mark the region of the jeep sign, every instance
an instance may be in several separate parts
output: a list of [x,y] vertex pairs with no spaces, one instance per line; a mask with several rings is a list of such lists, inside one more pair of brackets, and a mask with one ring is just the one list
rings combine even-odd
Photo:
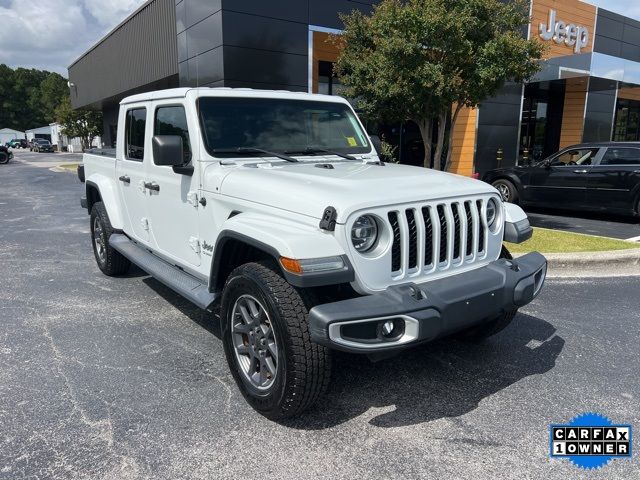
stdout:
[[589,33],[587,28],[573,24],[567,24],[561,20],[556,20],[556,11],[550,8],[549,16],[547,25],[541,22],[539,26],[540,37],[546,41],[553,39],[556,43],[561,44],[563,43],[568,46],[573,47],[575,53],[580,53],[580,50],[588,44],[589,38]]

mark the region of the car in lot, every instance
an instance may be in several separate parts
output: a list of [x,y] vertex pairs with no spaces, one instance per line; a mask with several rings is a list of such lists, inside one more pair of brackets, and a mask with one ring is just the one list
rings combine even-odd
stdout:
[[49,140],[40,138],[34,138],[30,143],[30,151],[41,153],[42,152],[54,152],[53,146]]
[[490,170],[483,176],[483,180],[496,188],[500,193],[504,201],[524,205],[580,210],[603,211],[628,215],[640,216],[640,142],[602,142],[578,144],[568,147],[535,164]]
[[17,149],[21,148],[25,148],[25,149],[29,147],[29,145],[26,139],[12,139],[5,144],[9,148],[13,148]]
[[5,164],[9,162],[13,157],[13,153],[6,146],[0,145],[0,164]]
[[310,407],[329,386],[332,350],[363,354],[381,360],[408,347],[455,333],[478,339],[498,333],[511,322],[518,308],[530,302],[540,293],[546,274],[546,259],[536,251],[513,260],[502,241],[523,242],[533,233],[525,213],[516,205],[503,203],[494,187],[472,179],[417,167],[383,163],[350,104],[341,97],[245,89],[181,88],[145,93],[125,98],[120,105],[116,149],[87,152],[77,173],[86,186],[80,205],[88,209],[93,250],[98,267],[105,275],[120,276],[134,263],[202,309],[218,313],[227,362],[241,393],[255,409],[272,420],[295,415]]

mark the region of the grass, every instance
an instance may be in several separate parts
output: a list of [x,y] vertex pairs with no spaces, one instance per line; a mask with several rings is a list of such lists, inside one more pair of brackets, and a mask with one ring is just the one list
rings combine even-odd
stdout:
[[77,163],[73,163],[71,164],[62,164],[58,165],[58,167],[71,172],[76,173],[77,171],[78,164]]
[[640,244],[637,243],[603,237],[552,230],[541,228],[534,228],[533,234],[532,238],[520,244],[516,244],[505,242],[505,244],[511,253],[526,253],[532,251],[538,251],[544,253],[592,252],[640,248]]

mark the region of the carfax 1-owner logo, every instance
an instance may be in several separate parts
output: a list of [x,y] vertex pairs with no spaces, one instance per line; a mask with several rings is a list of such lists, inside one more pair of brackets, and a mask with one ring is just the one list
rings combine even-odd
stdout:
[[632,426],[623,424],[617,425],[605,416],[595,413],[585,413],[575,417],[567,424],[550,424],[550,457],[568,459],[577,466],[586,469],[600,468],[607,464],[613,459],[629,459],[632,455]]

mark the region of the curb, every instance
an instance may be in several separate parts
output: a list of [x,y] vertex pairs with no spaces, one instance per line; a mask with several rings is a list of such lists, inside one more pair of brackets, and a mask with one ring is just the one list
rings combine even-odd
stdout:
[[611,276],[640,275],[640,248],[633,248],[633,249],[611,251],[593,252],[558,253],[541,253],[546,257],[548,264],[548,276],[552,277],[595,276]]

